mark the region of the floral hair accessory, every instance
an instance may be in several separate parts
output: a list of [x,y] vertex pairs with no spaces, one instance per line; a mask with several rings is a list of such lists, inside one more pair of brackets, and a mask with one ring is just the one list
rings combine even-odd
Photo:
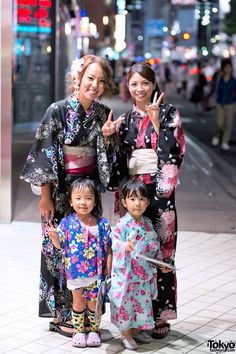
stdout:
[[76,96],[79,90],[79,86],[78,73],[82,71],[84,65],[84,61],[83,58],[79,59],[76,57],[73,61],[71,67],[71,76],[73,77],[73,81],[74,93]]
[[83,68],[84,64],[84,62],[83,58],[79,59],[76,57],[73,61],[71,67],[71,74],[74,78],[75,77],[78,75],[78,72],[81,72]]

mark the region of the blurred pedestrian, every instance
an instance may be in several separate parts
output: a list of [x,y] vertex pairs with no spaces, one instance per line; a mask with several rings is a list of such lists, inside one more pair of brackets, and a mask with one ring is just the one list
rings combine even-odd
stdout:
[[[131,110],[123,115],[126,119],[120,126],[118,134],[119,141],[116,166],[118,177],[121,185],[127,178],[143,180],[147,184],[151,198],[150,204],[143,215],[150,218],[157,233],[160,238],[163,260],[174,265],[177,235],[177,218],[175,200],[175,191],[178,181],[179,171],[181,167],[185,151],[185,142],[183,130],[179,113],[173,105],[162,103],[164,93],[160,92],[155,73],[147,63],[140,63],[132,66],[128,73],[128,86],[134,104]],[[159,290],[157,300],[153,300],[153,306],[155,326],[153,333],[153,338],[164,338],[168,333],[170,324],[166,321],[177,317],[176,306],[176,275],[174,271],[163,271],[158,269],[157,281]],[[116,201],[116,206],[120,204]]]
[[165,95],[168,96],[170,95],[172,86],[172,82],[173,77],[172,76],[172,72],[170,64],[166,63],[164,63],[164,85]]
[[191,93],[190,100],[191,102],[195,104],[196,113],[199,114],[203,113],[203,109],[204,95],[205,97],[204,90],[205,86],[206,88],[207,82],[205,75],[202,70],[202,66],[201,63],[198,63],[197,66],[197,71],[195,79],[195,82]]
[[127,72],[125,71],[124,70],[123,75],[119,84],[119,95],[122,102],[126,102],[130,99],[130,95],[127,85]]
[[64,216],[67,200],[67,190],[74,179],[81,175],[92,176],[96,182],[100,191],[105,191],[110,179],[111,154],[109,152],[114,144],[113,138],[104,138],[102,128],[114,132],[107,121],[108,115],[111,119],[112,113],[108,107],[96,100],[104,95],[112,91],[114,86],[111,69],[106,60],[94,55],[86,55],[80,59],[74,60],[71,69],[71,75],[73,82],[71,86],[71,95],[65,99],[54,103],[50,105],[38,127],[33,145],[27,159],[21,176],[23,180],[39,187],[41,194],[39,204],[42,223],[42,242],[39,313],[39,317],[53,317],[53,322],[50,323],[50,328],[65,336],[72,336],[73,328],[70,321],[72,305],[71,292],[67,289],[65,277],[60,287],[60,272],[62,259],[61,254],[56,248],[52,247],[46,226],[49,221],[57,225]]
[[214,95],[216,96],[216,131],[214,136],[212,139],[212,145],[217,147],[220,143],[223,150],[229,150],[230,148],[229,143],[232,131],[235,111],[236,93],[236,80],[233,76],[233,68],[232,63],[230,59],[223,59],[221,63],[221,71],[214,78],[211,91],[209,94],[209,98]]
[[181,64],[177,63],[175,67],[175,81],[177,95],[178,93],[180,96],[182,89],[182,73]]
[[187,88],[188,74],[188,67],[186,63],[185,63],[181,65],[181,71],[182,85],[181,92],[184,98],[185,97],[186,97]]

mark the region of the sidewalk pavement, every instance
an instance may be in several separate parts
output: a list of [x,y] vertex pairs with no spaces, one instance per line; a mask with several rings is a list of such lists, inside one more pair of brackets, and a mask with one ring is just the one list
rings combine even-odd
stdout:
[[[178,319],[171,322],[171,330],[168,336],[162,340],[154,340],[149,344],[141,345],[137,352],[167,354],[176,353],[217,353],[217,347],[223,343],[230,343],[231,352],[236,352],[236,283],[235,260],[236,234],[215,234],[180,231],[178,237],[177,256],[176,260],[178,283]],[[80,349],[72,347],[70,339],[48,331],[49,319],[39,318],[37,313],[38,309],[38,296],[40,245],[40,223],[14,222],[10,224],[0,224],[0,248],[1,286],[2,290],[0,294],[0,353],[21,354],[25,353],[38,354],[42,353],[53,354],[80,353],[93,354],[131,353],[124,349],[120,343],[118,330],[110,322],[109,304],[106,312],[103,316],[101,330],[103,342],[100,348],[90,348]]]

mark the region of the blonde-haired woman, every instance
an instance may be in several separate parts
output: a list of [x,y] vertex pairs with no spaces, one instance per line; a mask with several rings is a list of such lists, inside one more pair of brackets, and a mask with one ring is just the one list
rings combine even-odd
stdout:
[[65,279],[60,279],[61,259],[61,253],[52,246],[46,227],[49,220],[57,225],[65,214],[68,186],[79,176],[90,176],[97,182],[97,186],[101,192],[105,191],[110,179],[110,168],[111,164],[109,158],[111,154],[108,149],[112,150],[114,143],[113,138],[104,138],[105,132],[115,132],[115,125],[111,120],[112,113],[108,107],[98,101],[104,94],[111,93],[114,87],[111,68],[106,60],[94,55],[86,55],[80,59],[74,59],[71,69],[72,85],[72,94],[65,99],[54,103],[49,106],[37,130],[34,142],[24,167],[21,178],[27,182],[40,187],[41,191],[39,206],[42,222],[42,243],[40,289],[39,317],[54,317],[48,328],[66,336],[72,336],[73,327],[70,323],[71,315],[71,294],[66,287]]

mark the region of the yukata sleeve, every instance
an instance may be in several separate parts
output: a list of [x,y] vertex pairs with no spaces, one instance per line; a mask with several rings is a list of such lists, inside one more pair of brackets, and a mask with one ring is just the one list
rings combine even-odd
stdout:
[[127,277],[128,272],[131,268],[131,259],[130,254],[125,251],[125,245],[127,241],[127,229],[125,226],[124,221],[123,223],[121,219],[114,228],[111,234],[112,241],[113,263],[114,269],[119,273],[120,271],[120,276],[123,277]]
[[101,183],[99,184],[99,188],[101,192],[105,192],[106,190],[111,188],[113,181],[112,175],[112,171],[113,163],[115,159],[115,136],[105,137],[103,136],[102,129],[103,126],[107,120],[110,112],[110,108],[104,105],[99,104],[97,107],[98,122],[99,128],[99,132],[97,136],[97,166],[99,175],[99,179]]
[[61,249],[59,250],[54,247],[54,255],[56,255],[61,258],[61,262],[59,262],[59,271],[60,269],[59,282],[60,288],[62,288],[63,280],[63,278],[66,272],[66,268],[70,268],[71,264],[69,257],[67,260],[66,255],[66,241],[69,237],[69,230],[66,218],[63,218],[57,228],[57,232],[59,236],[60,243]]
[[57,232],[59,236],[61,249],[63,253],[63,250],[65,250],[66,244],[65,246],[66,242],[66,236],[67,230],[66,226],[65,221],[63,218],[57,228]]
[[149,225],[151,230],[151,235],[150,235],[148,247],[149,255],[152,258],[160,260],[163,260],[163,256],[161,250],[160,243],[160,239],[151,222],[150,223]]
[[158,151],[157,149],[158,161],[156,188],[157,196],[160,198],[169,198],[173,192],[177,185],[180,169],[181,168],[185,152],[185,139],[182,125],[179,113],[173,105],[168,105],[165,111],[163,120],[161,122],[159,136]]
[[109,223],[107,219],[105,218],[104,217],[102,221],[103,229],[103,246],[106,252],[109,247],[111,247],[112,243],[111,236],[111,228]]
[[37,186],[41,186],[50,183],[58,184],[58,168],[63,158],[63,152],[58,139],[59,132],[62,128],[62,121],[57,104],[52,104],[47,110],[37,129],[34,142],[28,156],[21,175],[20,178]]
[[[124,137],[125,131],[127,128],[125,121],[120,124],[120,125],[117,129],[116,133],[113,136],[113,151],[112,160],[111,179],[109,185],[109,190],[116,191],[118,190],[120,186],[124,184],[124,183],[128,178],[127,155],[124,145]],[[126,114],[122,114],[119,118],[125,118]]]

